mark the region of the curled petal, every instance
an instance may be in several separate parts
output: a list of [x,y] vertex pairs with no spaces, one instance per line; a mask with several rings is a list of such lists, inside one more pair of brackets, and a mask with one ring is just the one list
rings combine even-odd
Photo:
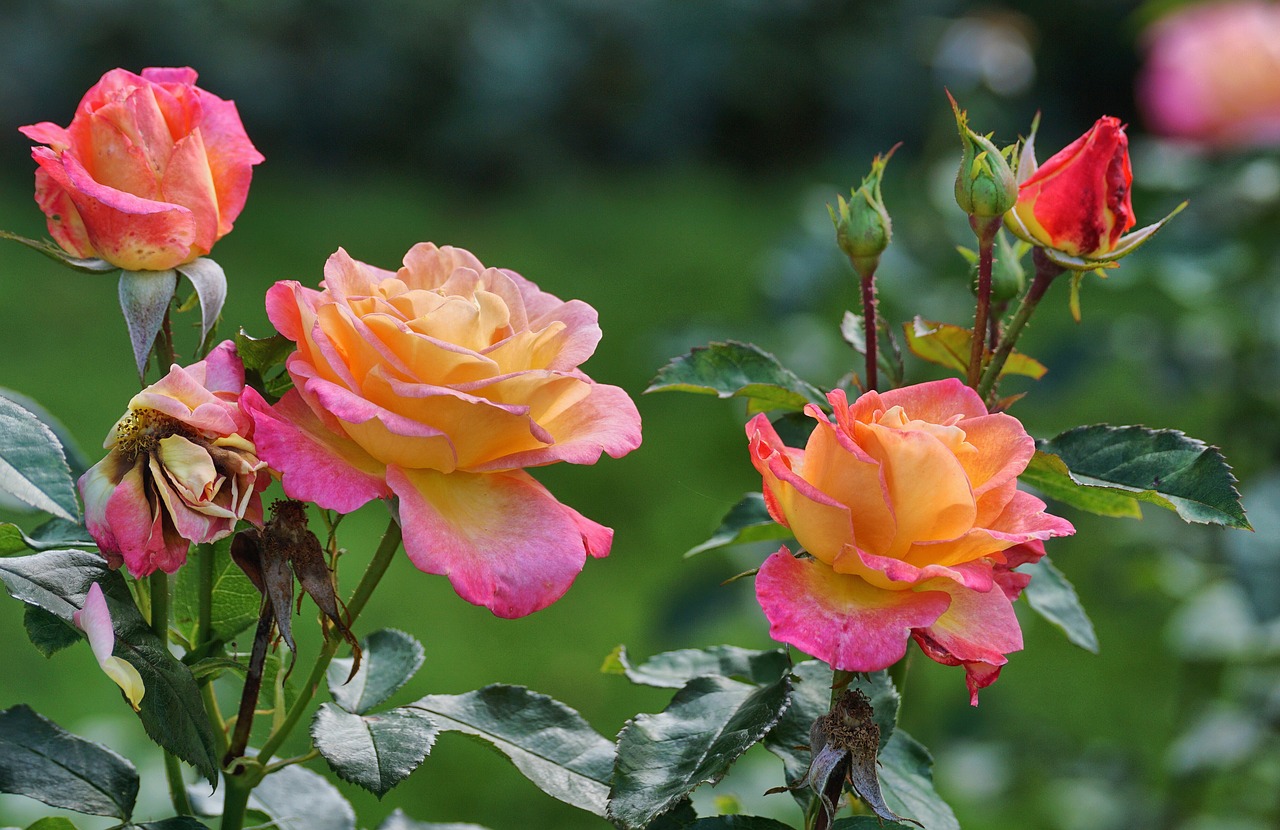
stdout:
[[971,705],[977,705],[978,691],[995,680],[1001,667],[1007,662],[1006,654],[1020,650],[1023,646],[1022,634],[1009,597],[1003,590],[973,591],[948,581],[936,580],[926,584],[927,589],[945,592],[951,595],[951,602],[946,612],[930,625],[915,633],[917,641],[932,659],[947,665],[964,664],[971,697]]
[[145,692],[145,686],[137,669],[122,658],[113,656],[115,637],[111,616],[100,585],[95,582],[91,586],[85,598],[84,607],[73,613],[73,623],[85,633],[95,656],[102,670],[120,687],[133,709],[137,711]]

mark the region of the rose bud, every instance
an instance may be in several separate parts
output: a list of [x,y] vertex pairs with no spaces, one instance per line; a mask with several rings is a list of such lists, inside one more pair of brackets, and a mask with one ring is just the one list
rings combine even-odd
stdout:
[[838,209],[827,206],[835,227],[837,243],[852,264],[856,273],[864,280],[872,277],[878,265],[880,256],[887,248],[892,238],[892,224],[881,195],[881,183],[885,167],[895,151],[896,146],[883,157],[878,155],[874,158],[871,171],[864,179],[860,187],[852,192],[848,202],[838,195]]

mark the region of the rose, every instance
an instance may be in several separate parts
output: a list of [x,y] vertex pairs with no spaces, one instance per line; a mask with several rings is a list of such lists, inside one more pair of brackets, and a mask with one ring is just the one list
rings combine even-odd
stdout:
[[789,527],[808,556],[799,559],[784,547],[765,561],[756,578],[757,597],[771,625],[771,635],[845,671],[877,671],[903,658],[909,636],[936,662],[964,665],[973,703],[979,690],[994,681],[1008,653],[1022,648],[1021,634],[1011,603],[1027,580],[1009,569],[1043,555],[1042,540],[1075,532],[1067,521],[1044,513],[1044,502],[1016,488],[1016,480],[1034,453],[1034,443],[1013,416],[988,413],[978,394],[955,378],[883,392],[867,392],[850,405],[841,389],[828,394],[834,421],[811,405],[806,412],[818,422],[803,450],[785,446],[765,416],[757,415],[747,426],[753,464],[762,475],[766,505],[775,520]]
[[1151,129],[1162,134],[1217,146],[1274,146],[1280,138],[1280,7],[1264,2],[1225,2],[1184,7],[1157,22],[1147,32],[1147,59],[1137,83],[1138,98]]
[[1017,202],[1006,217],[1015,233],[1033,243],[1084,260],[1096,260],[1113,252],[1123,236],[1135,223],[1130,193],[1132,178],[1127,137],[1119,119],[1103,115],[1089,131],[1036,168],[1032,159],[1030,176],[1019,164],[1019,188]]
[[171,574],[185,562],[189,543],[208,543],[229,535],[240,518],[262,525],[261,490],[271,480],[253,445],[253,422],[237,403],[244,385],[244,370],[230,340],[217,346],[206,359],[185,368],[175,365],[164,378],[138,393],[129,403],[128,412],[114,425],[104,444],[109,454],[82,475],[78,483],[85,506],[87,528],[97,544],[116,568],[122,560],[136,578],[158,569]]
[[68,129],[46,121],[19,128],[26,137],[49,146],[33,147],[32,155],[39,166],[36,175],[36,201],[47,216],[48,231],[62,248],[77,257],[98,257],[127,270],[166,270],[208,254],[216,241],[230,231],[247,198],[252,166],[264,160],[246,136],[235,106],[195,86],[196,72],[189,68],[147,68],[140,76],[119,68],[109,72],[85,94]]
[[288,281],[275,284],[267,294],[267,312],[276,329],[299,346],[286,365],[296,387],[272,407],[248,389],[244,399],[256,422],[258,447],[290,497],[346,513],[375,498],[395,498],[407,555],[420,570],[447,575],[459,595],[504,617],[519,617],[549,605],[565,592],[590,555],[606,556],[613,532],[561,504],[523,469],[560,461],[592,465],[603,452],[617,458],[640,445],[640,419],[634,404],[620,388],[595,383],[576,367],[593,353],[601,334],[594,309],[579,301],[562,302],[514,272],[485,267],[467,250],[422,243],[409,250],[398,273],[375,268],[338,251],[327,261],[322,292]]

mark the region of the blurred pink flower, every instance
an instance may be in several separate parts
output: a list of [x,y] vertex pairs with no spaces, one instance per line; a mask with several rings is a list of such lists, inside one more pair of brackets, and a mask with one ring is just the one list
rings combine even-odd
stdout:
[[1137,82],[1138,99],[1151,131],[1170,137],[1182,138],[1217,147],[1262,146],[1280,144],[1280,7],[1272,2],[1245,1],[1209,3],[1185,7],[1156,22],[1146,32],[1147,60]]

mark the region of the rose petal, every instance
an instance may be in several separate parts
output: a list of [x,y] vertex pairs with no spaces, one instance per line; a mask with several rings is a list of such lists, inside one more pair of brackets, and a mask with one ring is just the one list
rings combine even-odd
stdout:
[[145,686],[137,669],[121,658],[113,656],[115,638],[111,616],[100,585],[94,582],[86,595],[83,608],[73,613],[73,623],[85,632],[95,657],[103,671],[121,688],[130,704],[136,711],[145,693]]
[[964,663],[971,695],[971,705],[977,705],[978,690],[994,681],[1001,666],[1007,662],[1006,654],[1023,649],[1023,643],[1021,631],[1009,597],[1001,589],[982,592],[970,590],[949,581],[936,580],[926,584],[927,589],[947,592],[951,597],[951,603],[946,612],[918,633],[917,640],[928,644],[924,651],[932,658],[949,665]]

